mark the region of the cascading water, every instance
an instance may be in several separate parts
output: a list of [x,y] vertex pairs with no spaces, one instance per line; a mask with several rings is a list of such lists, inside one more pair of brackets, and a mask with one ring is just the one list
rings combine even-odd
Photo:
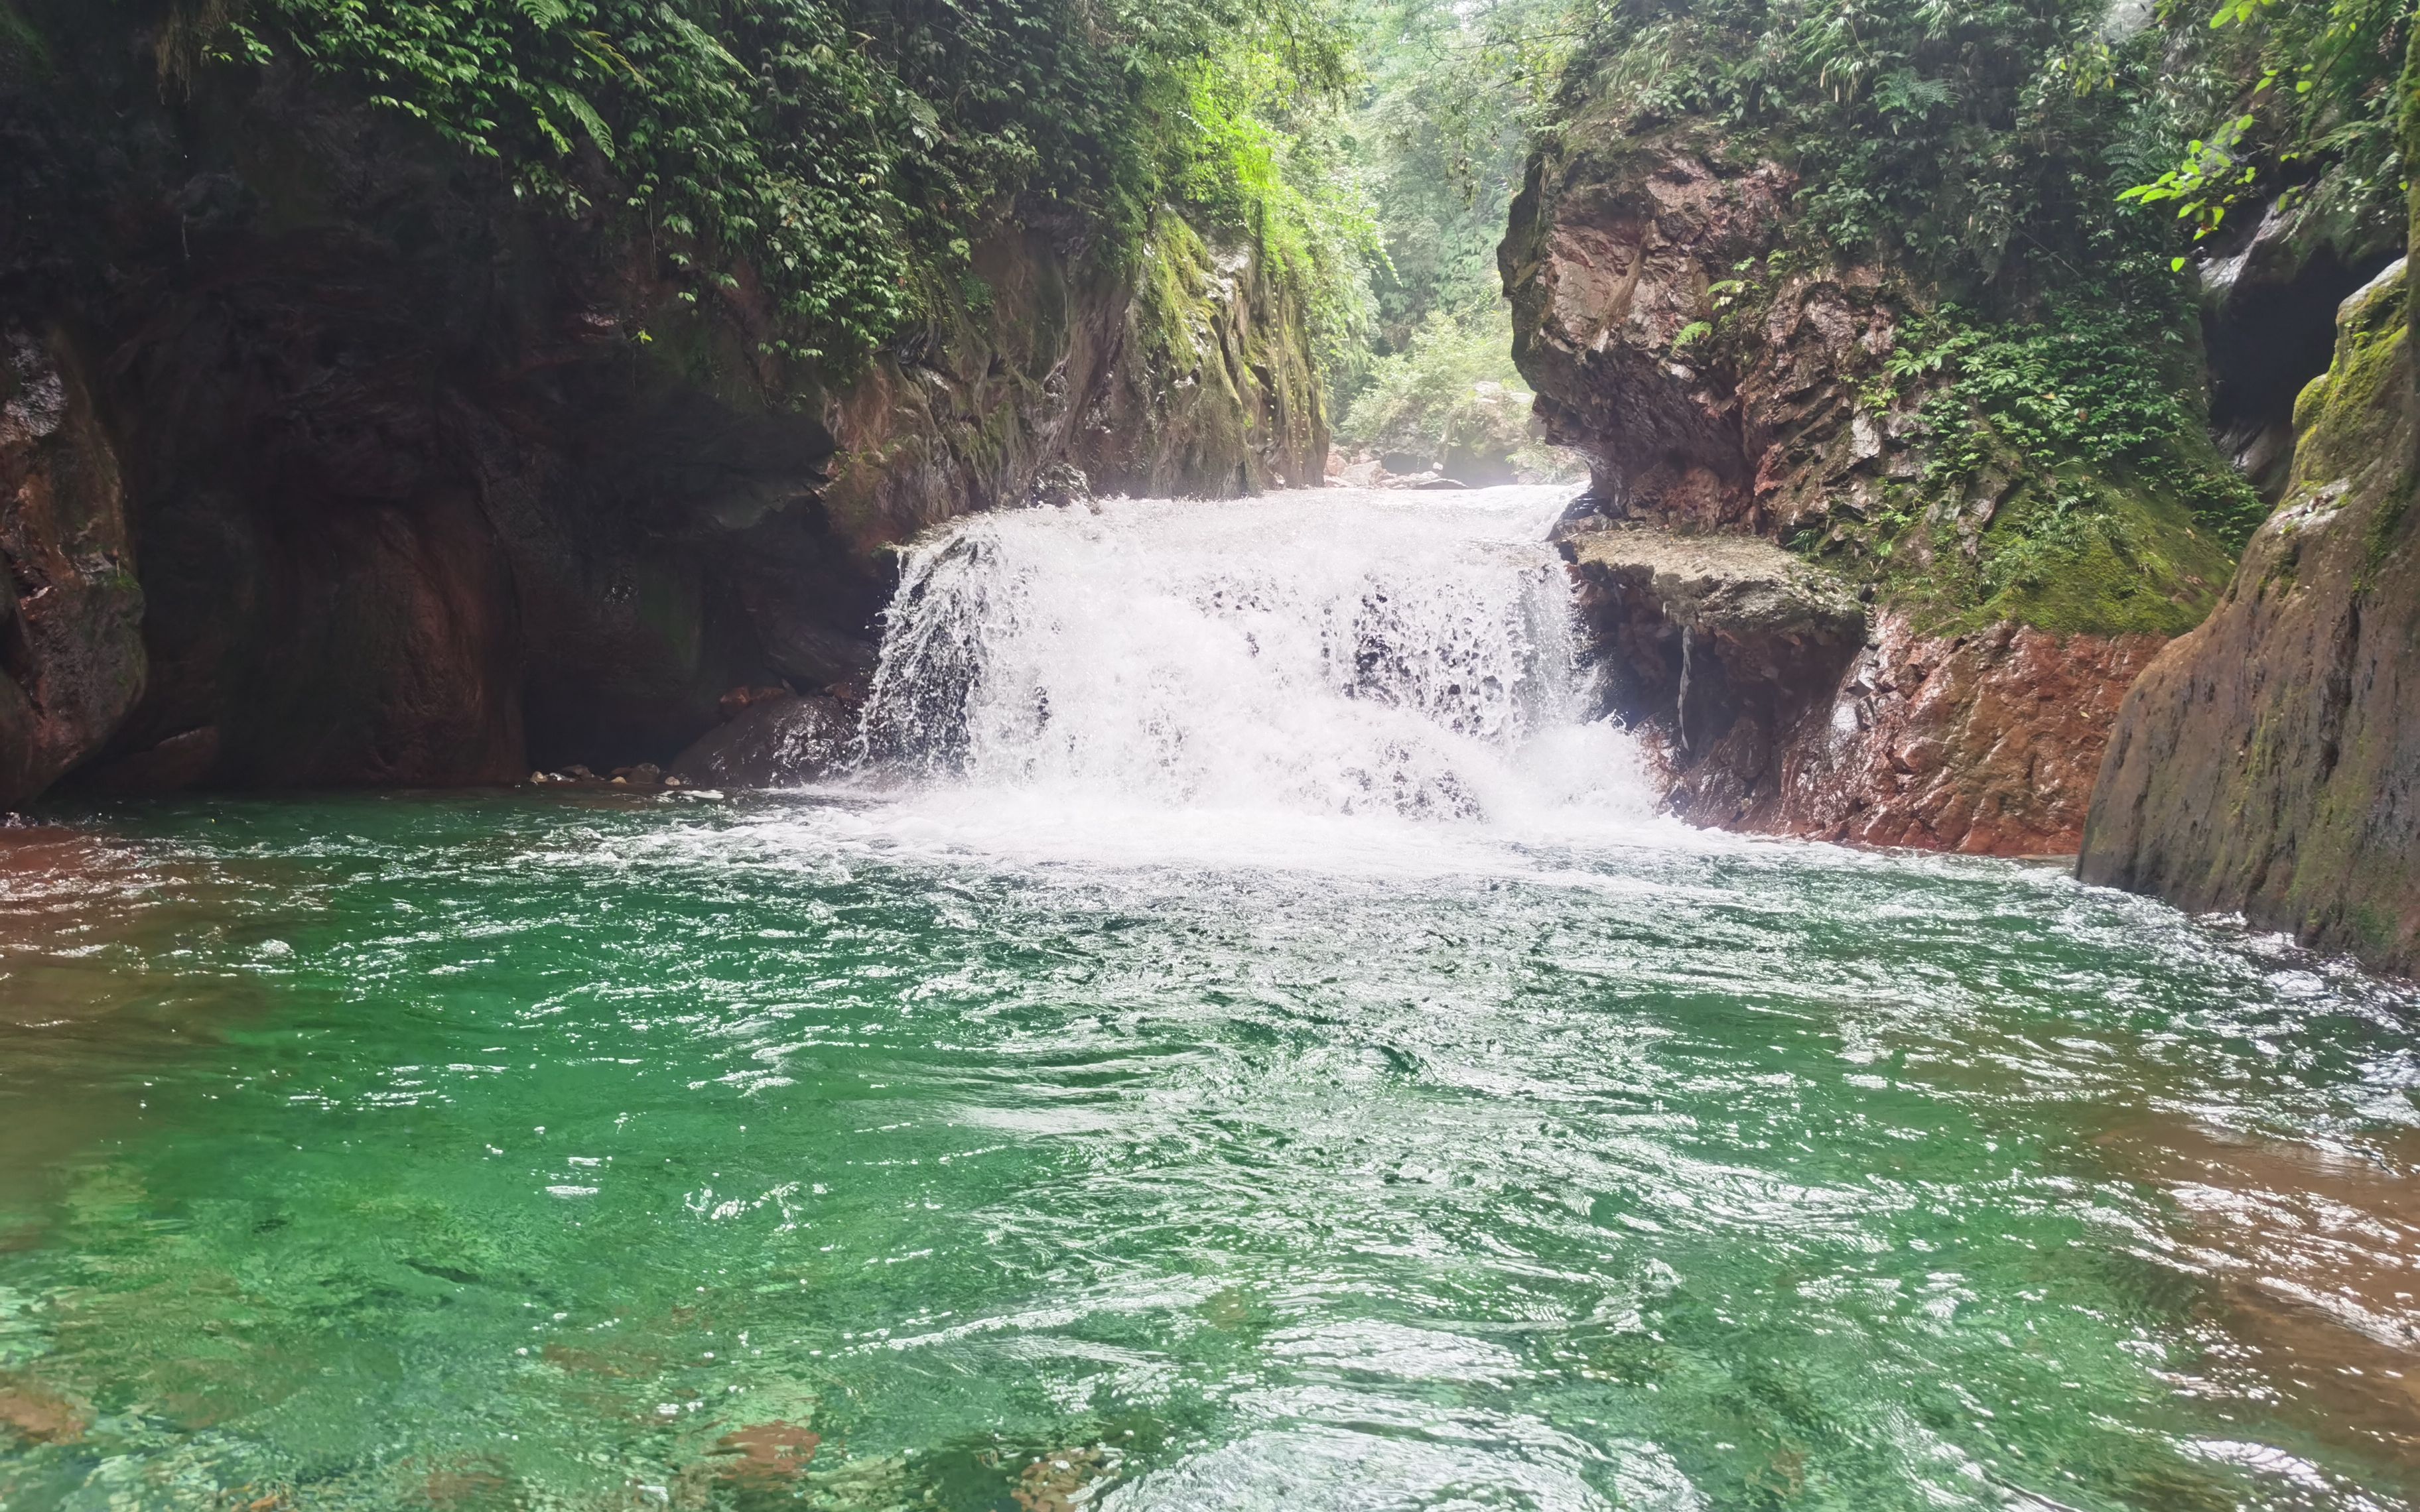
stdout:
[[876,764],[973,787],[1071,792],[1140,806],[1498,820],[1590,787],[1634,788],[1618,734],[1586,729],[1571,584],[1545,534],[1568,489],[1517,486],[1450,495],[1331,489],[1219,503],[1118,500],[1099,509],[1038,510],[976,517],[911,548],[889,621],[864,731]]

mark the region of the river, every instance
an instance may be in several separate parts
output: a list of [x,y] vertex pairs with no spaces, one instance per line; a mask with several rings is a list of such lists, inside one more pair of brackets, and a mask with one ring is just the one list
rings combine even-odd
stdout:
[[0,1507],[993,1509],[1008,1512],[1393,1512],[1397,1509],[2397,1509],[2420,1497],[2420,1045],[2411,995],[2272,940],[2027,865],[1709,836],[1659,819],[1624,735],[1595,722],[1561,570],[1542,540],[1559,496],[1518,488],[1463,495],[1295,494],[1225,504],[1130,501],[978,517],[910,552],[866,719],[867,764],[845,781],[784,795],[501,793],[210,797],[59,812],[0,846]]

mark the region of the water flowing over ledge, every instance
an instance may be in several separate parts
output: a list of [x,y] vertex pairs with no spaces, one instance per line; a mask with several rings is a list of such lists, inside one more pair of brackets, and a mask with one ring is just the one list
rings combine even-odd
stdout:
[[1538,823],[1568,810],[1642,819],[1652,807],[1626,736],[1590,719],[1570,576],[1545,538],[1568,488],[1510,487],[1451,494],[1327,489],[1226,502],[1133,501],[975,517],[927,537],[908,550],[862,729],[871,769],[939,791],[978,791],[1028,803],[1056,801],[1078,823],[1088,811],[1257,820],[1361,817],[1473,822],[1495,827]]

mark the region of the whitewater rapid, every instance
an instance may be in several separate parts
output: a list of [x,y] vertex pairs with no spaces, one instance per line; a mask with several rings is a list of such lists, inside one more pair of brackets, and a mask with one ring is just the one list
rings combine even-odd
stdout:
[[1365,822],[1520,830],[1574,819],[1647,821],[1654,806],[1628,734],[1590,717],[1583,645],[1569,574],[1546,536],[1570,489],[1529,486],[1446,494],[1321,488],[1225,501],[1135,500],[974,516],[925,536],[907,550],[862,728],[871,772],[914,785],[933,806],[979,809],[997,822],[1152,829],[1154,841],[1262,832],[1366,834]]

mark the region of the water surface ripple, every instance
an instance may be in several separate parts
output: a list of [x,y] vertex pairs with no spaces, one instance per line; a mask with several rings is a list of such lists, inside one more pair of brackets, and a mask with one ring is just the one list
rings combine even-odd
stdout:
[[0,1498],[9,1508],[132,1506],[716,1505],[1189,1508],[1636,1507],[2399,1507],[2416,1487],[2412,1007],[2357,975],[2036,869],[1737,842],[1607,844],[1394,837],[1430,867],[1164,867],[986,859],[861,799],[395,798],[152,807],[46,841],[8,880],[1,1033],[0,1339]]
[[2344,967],[2036,867],[1696,836],[1654,818],[1622,735],[1595,723],[1540,491],[1424,501],[1339,492],[1219,506],[1141,503],[971,520],[909,552],[866,728],[876,765],[849,785],[763,798],[566,792],[154,803],[0,835],[0,1508],[771,1508],[1147,1512],[2393,1509],[2420,1499],[2420,1059],[2412,998]]

